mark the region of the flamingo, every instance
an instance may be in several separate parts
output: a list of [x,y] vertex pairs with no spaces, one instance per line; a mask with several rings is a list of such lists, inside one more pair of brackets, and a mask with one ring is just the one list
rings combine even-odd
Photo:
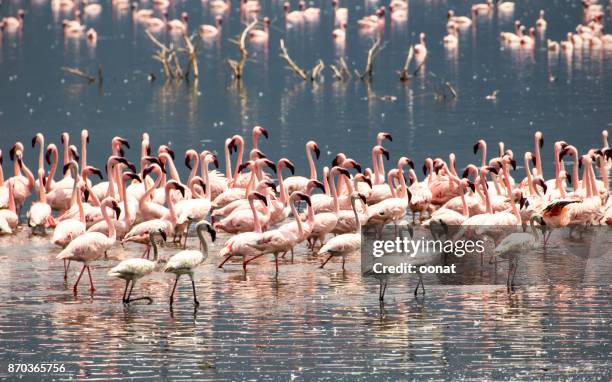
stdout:
[[73,288],[74,295],[76,295],[79,282],[85,270],[87,269],[90,282],[90,291],[93,293],[95,289],[91,275],[89,263],[103,257],[106,251],[112,247],[116,240],[116,234],[114,226],[111,222],[106,209],[108,207],[113,209],[119,216],[119,208],[116,201],[112,197],[107,197],[101,203],[101,209],[104,220],[106,220],[109,231],[107,235],[97,232],[87,232],[77,237],[68,244],[56,257],[58,259],[82,262],[83,266],[78,278]]
[[23,161],[23,145],[21,142],[17,142],[11,149],[9,153],[10,159],[14,161],[14,169],[15,175],[8,179],[13,181],[14,187],[14,194],[16,205],[19,212],[21,209],[26,200],[30,195],[35,186],[35,180],[32,173]]
[[547,22],[544,17],[545,12],[543,11],[545,10],[540,10],[539,12],[539,16],[536,22],[536,26],[538,30],[542,31],[546,30],[547,26]]
[[[392,222],[395,224],[405,216],[411,195],[407,191],[404,179],[403,172],[397,169],[394,169],[388,172],[388,182],[391,194],[391,197],[384,200],[376,204],[369,206],[367,225],[372,225],[379,226],[379,232],[382,233],[382,229],[384,225]],[[401,190],[399,194],[393,185],[393,179],[399,180]],[[406,195],[407,199],[402,198]]]
[[471,8],[473,14],[475,15],[482,14],[486,14],[490,12],[493,8],[493,0],[486,0],[486,2],[485,3],[481,3],[473,4]]
[[[116,277],[125,280],[126,283],[122,299],[123,304],[127,305],[134,301],[143,300],[148,300],[150,305],[152,303],[152,299],[147,296],[140,297],[132,299],[131,296],[136,281],[150,274],[156,270],[158,263],[158,250],[155,238],[155,234],[159,234],[165,242],[167,238],[164,231],[160,229],[159,230],[150,232],[149,235],[150,244],[153,249],[153,261],[147,259],[137,258],[133,258],[124,260],[112,268],[107,274],[112,277]],[[128,287],[131,282],[130,290],[128,294]]]
[[13,181],[9,181],[7,186],[8,190],[8,204],[6,209],[0,209],[0,233],[11,234],[13,233],[13,230],[17,228],[19,221],[18,216],[16,212],[16,207],[14,197],[14,188]]
[[180,16],[180,19],[173,19],[166,22],[167,27],[171,33],[187,33],[188,31],[188,16],[187,12],[182,12]]
[[223,18],[219,15],[215,16],[215,21],[214,25],[204,24],[200,25],[198,29],[198,34],[202,40],[211,40],[216,38],[220,35],[221,31],[221,27]]
[[5,17],[1,20],[3,29],[5,29],[10,32],[14,32],[23,28],[23,25],[25,17],[25,12],[23,9],[19,9],[16,16]]
[[289,205],[295,220],[294,222],[285,224],[276,229],[265,232],[253,243],[248,244],[260,252],[249,259],[245,259],[243,263],[243,268],[246,273],[247,264],[259,257],[269,253],[273,253],[275,258],[276,278],[278,275],[278,254],[282,252],[286,252],[290,250],[297,244],[303,240],[305,236],[303,224],[298,214],[295,203],[298,199],[303,200],[307,203],[310,212],[312,211],[310,197],[299,191],[294,191],[289,198]]
[[76,203],[78,208],[78,218],[70,218],[61,220],[56,226],[52,236],[51,243],[64,248],[76,237],[86,232],[86,225],[85,214],[83,206],[80,187],[78,187],[80,180],[78,174],[78,165],[76,161],[71,161],[68,165],[73,177],[73,189],[71,195],[71,204]]
[[453,49],[457,47],[458,45],[458,38],[457,31],[456,27],[451,27],[447,28],[448,32],[448,33],[443,39],[444,46],[449,49]]
[[425,42],[425,33],[421,32],[419,35],[419,43],[415,45],[414,44],[414,49],[415,57],[417,60],[422,61],[426,58],[427,54],[427,50]]
[[99,3],[91,2],[89,1],[91,0],[83,0],[83,12],[87,17],[91,18],[95,18],[99,17],[102,12],[102,7]]
[[210,235],[213,242],[216,240],[216,232],[210,223],[202,219],[196,226],[196,230],[200,243],[200,250],[182,250],[171,257],[166,264],[164,271],[166,273],[172,273],[176,275],[175,281],[169,301],[171,308],[173,305],[174,295],[178,281],[181,275],[188,274],[191,280],[194,300],[194,305],[199,306],[199,302],[196,295],[195,283],[193,277],[194,271],[198,266],[204,262],[208,255],[208,246],[203,234],[203,230],[206,229]]
[[452,27],[466,28],[472,25],[472,19],[466,16],[455,16],[455,14],[453,10],[449,10],[447,13],[447,28]]
[[545,222],[541,215],[534,215],[529,219],[531,232],[530,233],[522,232],[515,232],[505,237],[494,249],[494,256],[499,257],[510,257],[510,262],[506,284],[508,294],[513,289],[514,279],[518,265],[518,257],[520,254],[524,254],[539,248],[540,237],[534,224],[535,221],[541,226],[545,226]]
[[319,21],[320,13],[320,9],[315,7],[310,7],[306,8],[306,5],[304,0],[300,0],[299,4],[299,8],[302,13],[303,17],[306,22],[315,23]]
[[335,41],[340,42],[344,42],[346,39],[346,30],[347,24],[345,23],[341,23],[338,28],[335,28],[332,32],[332,36]]
[[41,229],[43,234],[47,234],[45,228],[49,226],[54,226],[55,222],[52,216],[52,211],[51,206],[47,203],[44,185],[44,176],[45,172],[43,168],[38,170],[39,193],[39,197],[38,201],[32,204],[27,214],[28,226],[32,228],[32,233],[34,234],[37,228]]
[[245,260],[247,256],[251,256],[255,255],[259,252],[249,244],[256,243],[261,236],[263,231],[259,219],[259,214],[258,214],[254,204],[255,199],[259,199],[267,207],[267,198],[259,192],[251,192],[247,197],[253,217],[254,226],[253,231],[242,232],[228,239],[219,253],[220,255],[225,257],[224,261],[217,267],[222,268],[227,261],[234,256],[242,256]]
[[[115,226],[117,240],[122,240],[133,225],[135,221],[135,206],[136,202],[129,198],[126,193],[126,181],[133,180],[140,181],[140,176],[134,173],[126,172],[119,177],[120,182],[119,187],[119,191],[120,197],[123,203],[123,207],[120,214],[116,220],[112,220],[112,222]],[[108,231],[107,223],[104,219],[91,226],[87,231],[90,232],[99,232],[103,233]]]
[[346,25],[348,21],[348,8],[342,7],[341,9],[339,6],[339,0],[332,0],[332,5],[334,9],[334,13],[335,23],[337,25]]
[[139,9],[139,3],[137,2],[133,2],[131,6],[132,14],[133,19],[139,22],[143,23],[145,22],[154,15],[154,10],[150,9]]
[[330,259],[335,256],[342,256],[342,269],[344,270],[346,255],[360,250],[361,246],[361,223],[357,211],[355,201],[361,197],[354,192],[351,196],[351,203],[356,223],[356,233],[347,233],[336,236],[329,240],[318,252],[319,255],[328,255],[327,259],[322,264],[319,268],[323,268]]
[[291,11],[290,10],[290,6],[289,2],[284,2],[283,6],[285,14],[285,19],[288,26],[298,26],[304,22],[304,15],[302,11],[301,10]]
[[[131,242],[145,244],[148,246],[142,256],[148,256],[150,251],[148,240],[149,239],[148,235],[151,230],[163,229],[167,236],[175,233],[175,227],[177,223],[177,218],[173,200],[169,196],[170,188],[178,189],[182,194],[185,188],[172,179],[165,186],[166,199],[168,204],[168,212],[162,217],[142,222],[132,227],[122,241],[122,243]],[[112,229],[115,233],[114,225]],[[107,224],[111,222],[108,220]]]
[[312,153],[313,151],[318,160],[320,156],[320,150],[317,144],[313,141],[309,141],[306,145],[306,156],[308,161],[310,172],[310,179],[302,176],[292,176],[284,179],[284,184],[286,188],[288,193],[291,194],[295,191],[305,192],[307,185],[310,180],[317,180],[317,172]]

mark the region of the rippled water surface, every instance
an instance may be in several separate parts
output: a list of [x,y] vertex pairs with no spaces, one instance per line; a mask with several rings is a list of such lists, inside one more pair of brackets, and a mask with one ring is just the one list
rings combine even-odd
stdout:
[[[426,294],[415,299],[412,293],[417,280],[402,276],[391,280],[384,307],[378,304],[378,281],[361,277],[358,255],[349,257],[344,273],[338,260],[319,270],[320,259],[306,254],[305,248],[297,248],[293,263],[288,257],[281,261],[279,278],[275,279],[272,255],[252,263],[245,278],[240,263],[231,263],[222,271],[215,266],[221,261],[212,247],[209,258],[196,274],[200,308],[194,311],[188,279],[183,279],[174,311],[170,311],[167,301],[174,278],[158,273],[138,283],[133,295],[150,295],[154,300],[152,306],[134,302],[128,309],[120,303],[124,283],[106,276],[107,270],[121,258],[141,251],[135,246],[111,250],[108,259],[92,266],[96,293],[90,296],[85,278],[76,297],[71,287],[80,270],[75,265],[71,270],[68,284],[63,284],[61,263],[53,259],[58,250],[41,238],[22,232],[15,237],[2,239],[0,263],[0,355],[4,362],[64,361],[69,375],[87,378],[109,378],[192,377],[215,380],[260,379],[354,379],[371,380],[376,378],[521,380],[528,379],[607,380],[612,376],[609,361],[612,317],[610,279],[612,260],[609,241],[592,248],[591,253],[577,255],[567,248],[553,249],[520,260],[515,293],[508,295],[504,284],[507,266],[500,263],[497,270],[473,257],[458,268],[459,277],[425,276]],[[163,259],[179,250],[169,245],[160,251]]]
[[[202,76],[197,83],[164,83],[150,42],[128,13],[116,10],[106,1],[101,17],[84,21],[98,31],[99,39],[95,49],[82,41],[64,40],[60,22],[71,15],[51,12],[49,0],[10,0],[0,3],[0,16],[13,15],[21,6],[27,11],[23,33],[0,36],[0,148],[6,152],[17,139],[27,143],[38,130],[57,143],[61,131],[69,131],[75,141],[81,128],[90,130],[89,163],[101,167],[109,152],[111,138],[118,134],[133,142],[128,158],[137,161],[137,144],[143,131],[150,132],[153,145],[169,143],[181,154],[186,148],[221,150],[225,138],[236,133],[248,134],[256,123],[270,130],[270,140],[260,146],[273,159],[288,155],[302,175],[307,169],[302,145],[312,138],[323,148],[319,166],[327,165],[338,150],[366,163],[377,131],[391,131],[395,140],[385,143],[394,160],[406,154],[419,163],[427,156],[445,156],[455,151],[460,166],[479,159],[471,152],[475,139],[486,138],[492,145],[501,139],[518,154],[531,149],[534,130],[545,133],[545,176],[552,176],[552,142],[563,138],[581,150],[600,146],[600,130],[612,127],[612,50],[599,50],[550,55],[539,41],[533,52],[501,48],[497,36],[517,18],[532,26],[541,7],[547,10],[547,37],[559,41],[583,19],[579,1],[546,0],[518,1],[514,15],[483,17],[461,37],[458,52],[447,53],[442,46],[446,11],[452,7],[458,15],[468,14],[472,2],[411,0],[408,23],[387,23],[381,53],[376,57],[374,78],[370,86],[356,79],[337,83],[327,71],[323,82],[314,85],[297,79],[278,57],[278,40],[283,37],[294,59],[309,68],[320,58],[328,65],[344,55],[351,69],[362,70],[372,39],[359,33],[354,20],[372,12],[377,2],[341,1],[351,9],[347,43],[343,51],[332,44],[332,9],[326,0],[311,2],[323,8],[320,24],[285,31],[281,1],[263,0],[263,13],[272,19],[269,46],[254,48],[242,82],[233,82],[223,60],[238,57],[230,41],[243,27],[235,9],[224,19],[222,39],[211,46],[199,46]],[[610,345],[612,320],[609,245],[594,256],[581,257],[567,250],[521,259],[515,294],[506,294],[504,264],[495,272],[485,265],[486,285],[459,285],[431,276],[425,278],[426,296],[413,298],[414,279],[400,277],[391,283],[384,307],[378,307],[378,282],[360,277],[359,255],[350,256],[344,273],[337,260],[318,270],[321,260],[298,248],[293,262],[283,259],[278,280],[269,257],[254,264],[245,278],[238,263],[219,271],[216,252],[227,237],[222,235],[196,277],[201,308],[194,312],[187,279],[182,281],[175,310],[170,312],[167,302],[173,279],[158,273],[138,283],[136,294],[150,294],[155,303],[122,307],[123,283],[105,275],[117,259],[136,256],[142,248],[131,246],[110,250],[109,259],[92,265],[96,293],[89,295],[86,280],[76,297],[70,290],[79,270],[72,267],[68,285],[62,281],[62,264],[54,259],[59,250],[49,244],[48,237],[32,237],[23,229],[17,235],[0,239],[0,377],[7,377],[7,362],[65,362],[68,376],[93,379],[166,377],[175,380],[191,378],[215,380],[431,379],[542,380],[612,380]],[[429,58],[417,77],[402,85],[396,78],[410,44],[416,44],[419,31],[427,34]],[[188,10],[192,27],[214,21],[204,1],[175,1],[168,11],[171,19]],[[105,83],[89,85],[59,68],[69,65],[93,74],[101,64]],[[458,90],[458,99],[435,99],[446,80]],[[482,271],[478,262],[462,265],[474,277]],[[26,159],[33,168],[35,153],[26,147]],[[169,246],[160,251],[165,258],[179,249]],[[500,90],[495,103],[484,99],[496,89]],[[610,8],[606,4],[606,30],[610,30]],[[154,83],[147,80],[149,73],[157,74]]]

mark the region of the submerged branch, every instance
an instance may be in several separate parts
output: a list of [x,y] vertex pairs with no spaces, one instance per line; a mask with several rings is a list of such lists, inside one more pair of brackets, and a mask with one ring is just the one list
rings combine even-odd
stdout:
[[284,59],[287,63],[288,67],[287,68],[295,73],[304,80],[308,80],[308,76],[305,70],[298,66],[291,58],[285,46],[284,41],[283,39],[280,39],[280,46],[281,52],[280,57]]
[[77,68],[69,67],[61,67],[62,70],[66,72],[77,76],[86,79],[89,83],[93,83],[97,80],[94,77],[88,74]]

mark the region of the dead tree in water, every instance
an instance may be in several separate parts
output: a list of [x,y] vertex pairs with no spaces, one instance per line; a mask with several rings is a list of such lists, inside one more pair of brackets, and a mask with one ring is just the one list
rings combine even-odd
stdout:
[[338,65],[333,65],[335,64],[330,65],[330,67],[334,73],[334,77],[336,80],[343,81],[349,80],[352,76],[349,70],[345,60],[342,56],[339,60]]
[[287,69],[291,70],[298,76],[304,80],[316,81],[325,67],[323,61],[319,59],[318,63],[308,72],[299,66],[290,56],[285,46],[283,38],[280,41],[280,48],[281,52],[280,57],[284,59],[287,63]]
[[[182,79],[187,80],[191,72],[194,78],[198,78],[199,74],[198,59],[197,60],[196,48],[193,42],[195,35],[189,36],[185,33],[183,33],[183,40],[185,44],[185,48],[176,48],[171,44],[168,46],[162,43],[152,34],[148,30],[146,33],[150,40],[156,45],[158,49],[153,56],[153,58],[161,63],[165,78],[168,79]],[[182,69],[179,57],[179,53],[184,53],[187,57],[187,65],[185,70]]]
[[241,79],[243,75],[244,67],[249,56],[249,53],[246,46],[247,37],[252,29],[258,24],[258,20],[254,20],[254,21],[247,25],[241,34],[239,40],[230,40],[238,45],[240,54],[240,60],[236,61],[231,59],[227,59],[226,62],[230,67],[236,79]]
[[360,79],[365,80],[371,80],[373,76],[373,71],[374,59],[376,55],[384,48],[384,45],[381,46],[380,39],[377,39],[369,50],[368,53],[366,65],[364,70],[361,74],[355,70],[356,75],[360,77]]

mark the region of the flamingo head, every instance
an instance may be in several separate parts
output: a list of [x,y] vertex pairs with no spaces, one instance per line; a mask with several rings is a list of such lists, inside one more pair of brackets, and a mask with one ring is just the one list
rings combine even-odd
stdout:
[[315,187],[320,189],[325,192],[325,188],[323,183],[315,179],[311,179],[307,184],[307,190],[308,190],[310,194]]
[[284,11],[287,12],[289,11],[290,7],[290,6],[289,2],[284,2],[283,7]]
[[393,141],[393,139],[390,133],[386,132],[379,132],[377,135],[377,141],[380,142],[384,141],[385,140]]
[[305,8],[305,4],[304,0],[300,0],[298,4],[298,7],[300,11],[303,11]]
[[266,158],[262,158],[264,159],[258,159],[256,163],[258,164],[256,165],[264,165],[268,167],[276,174],[277,172],[277,168],[275,163],[270,160]]
[[253,165],[254,167],[255,162],[251,160],[250,160],[243,163],[238,166],[238,173],[242,173],[245,169],[252,169]]
[[55,153],[53,152],[57,153],[58,151],[57,147],[52,143],[47,146],[47,149],[45,153],[45,159],[48,165],[49,164],[50,166],[51,162],[51,154]]
[[185,156],[184,163],[186,167],[190,170],[194,169],[193,168],[191,163],[194,158],[195,155],[196,159],[198,155],[196,151],[192,149],[185,151]]
[[219,166],[219,162],[217,157],[215,154],[209,153],[205,158],[206,162],[209,163],[213,163],[213,164],[217,169]]
[[479,139],[473,146],[473,153],[476,154],[478,153],[479,149],[486,147],[486,143],[483,139]]
[[44,135],[43,137],[42,133],[38,133],[32,138],[31,142],[31,146],[34,147],[35,147],[36,143],[40,143],[44,142]]
[[343,153],[338,153],[334,158],[331,164],[332,167],[340,165],[347,159],[346,155]]
[[206,228],[208,233],[210,234],[212,242],[214,242],[216,239],[216,231],[211,223],[205,220],[202,220],[196,224],[196,230],[203,226]]
[[452,10],[448,10],[447,15],[447,19],[451,19],[454,15],[454,11]]
[[409,166],[410,168],[414,169],[414,163],[410,158],[406,157],[401,157],[398,161],[398,168],[401,168],[405,166]]
[[267,158],[267,157],[261,150],[257,149],[252,149],[249,155],[249,157],[251,160],[262,159]]
[[344,168],[339,166],[335,166],[331,169],[330,174],[331,175],[340,174],[349,177],[350,175],[350,174],[347,169]]
[[129,180],[134,180],[139,182],[143,182],[142,181],[139,175],[135,173],[131,172],[125,172],[122,176],[122,180],[125,182]]
[[389,161],[390,156],[388,151],[382,146],[380,145],[376,145],[373,150],[375,155],[379,155],[383,154],[387,161],[388,159]]
[[175,154],[173,150],[169,147],[166,145],[161,145],[158,149],[158,154],[160,157],[160,158],[162,157],[161,154],[164,153],[168,154],[173,161],[175,158]]
[[255,126],[253,129],[253,135],[256,136],[263,135],[267,140],[269,137],[267,130],[260,126]]
[[[544,194],[546,194],[547,190],[547,186],[543,178],[539,177],[538,177],[533,180],[534,187],[535,186],[540,186],[542,189]],[[569,183],[571,184],[571,175]]]
[[248,195],[248,200],[251,200],[258,199],[263,202],[265,206],[268,206],[267,197],[262,194],[258,192],[254,191]]
[[220,26],[223,22],[223,17],[221,15],[217,15],[215,18],[215,21],[218,26]]
[[366,183],[370,188],[371,190],[372,186],[372,183],[370,178],[363,174],[359,173],[360,174],[356,174],[354,178],[353,178],[355,181],[362,182]]
[[157,163],[153,163],[148,166],[142,171],[142,177],[145,178],[152,172],[156,171],[163,172],[163,167],[157,164]]
[[295,191],[291,194],[290,199],[293,200],[302,200],[306,202],[308,206],[311,206],[311,201],[310,196],[309,196],[302,192],[298,191]]
[[165,187],[166,189],[170,189],[172,188],[179,191],[181,193],[182,197],[185,197],[185,187],[178,182],[174,180],[171,180],[167,182]]
[[189,17],[187,12],[182,12],[181,14],[181,18],[185,23],[188,22]]
[[103,179],[103,175],[101,170],[95,167],[91,166],[86,166],[86,167],[84,170],[86,175],[94,175],[98,176],[102,181]]
[[349,158],[343,162],[342,166],[346,168],[353,168],[357,170],[358,172],[362,172],[362,168],[360,164],[353,159],[351,158]]
[[70,151],[70,157],[75,160],[79,160],[80,159],[79,155],[79,151],[74,144],[67,147]]
[[277,165],[277,169],[281,169],[285,167],[289,169],[292,175],[296,174],[295,173],[295,167],[293,163],[289,160],[287,158],[284,158],[280,159]]
[[20,19],[24,19],[25,17],[25,11],[23,9],[19,9],[17,13],[17,15]]
[[314,151],[317,160],[318,159],[320,158],[320,150],[316,142],[314,141],[309,141],[307,144],[308,149]]

